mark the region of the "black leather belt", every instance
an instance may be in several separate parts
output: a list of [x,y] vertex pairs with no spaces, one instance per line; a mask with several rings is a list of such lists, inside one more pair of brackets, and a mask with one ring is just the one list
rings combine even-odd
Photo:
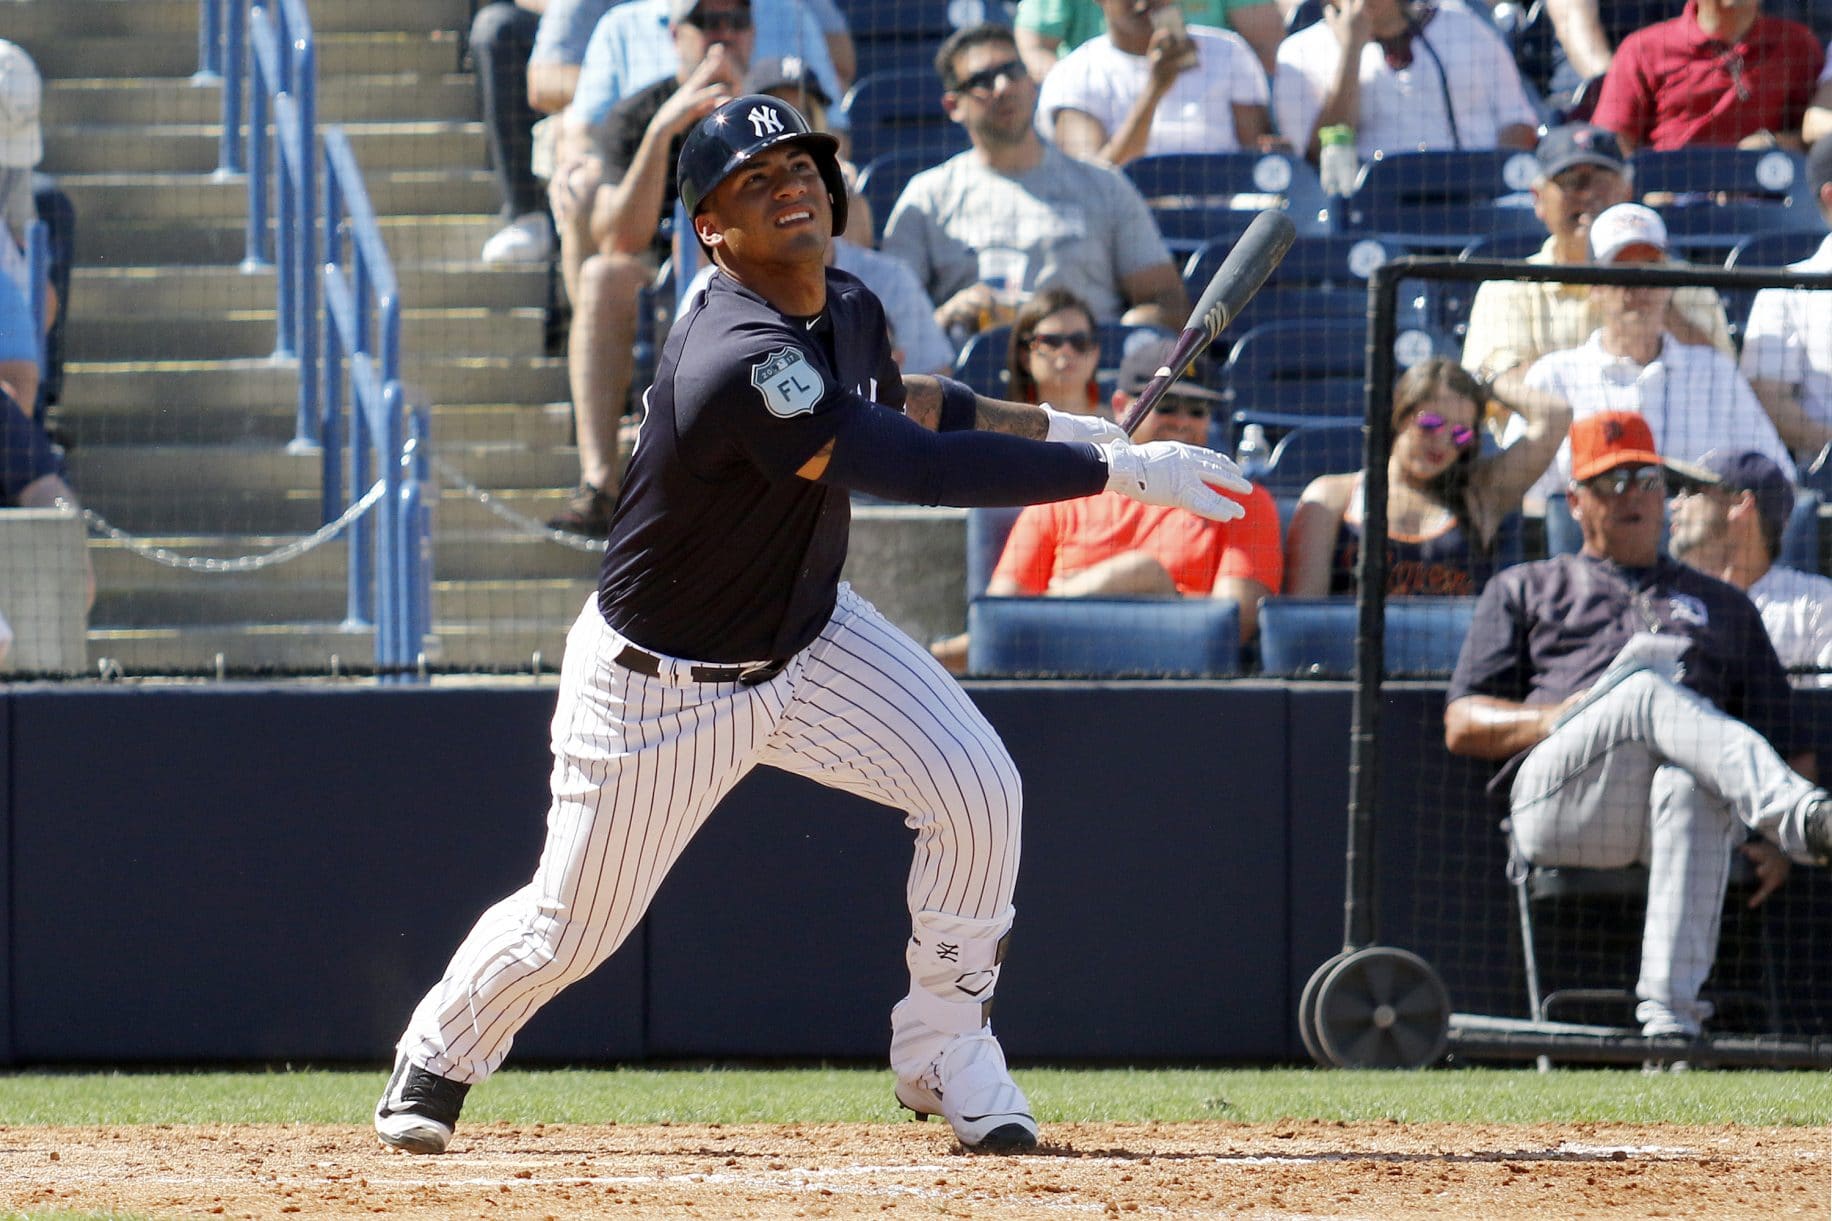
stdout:
[[[734,682],[749,686],[768,681],[780,673],[789,663],[785,660],[722,666],[694,664],[689,667],[689,676],[693,681],[711,683]],[[661,671],[661,659],[631,644],[626,644],[613,660],[617,664],[632,671],[653,677],[659,676]]]

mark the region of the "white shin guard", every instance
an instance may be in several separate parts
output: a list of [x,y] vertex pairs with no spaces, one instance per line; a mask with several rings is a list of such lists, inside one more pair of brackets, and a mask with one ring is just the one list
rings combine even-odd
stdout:
[[905,950],[911,983],[909,993],[892,1010],[891,1066],[900,1079],[932,1084],[935,1065],[945,1047],[956,1036],[987,1028],[1001,964],[1005,956],[1015,909],[1008,907],[999,917],[984,920],[931,911],[918,912],[913,919],[912,936]]

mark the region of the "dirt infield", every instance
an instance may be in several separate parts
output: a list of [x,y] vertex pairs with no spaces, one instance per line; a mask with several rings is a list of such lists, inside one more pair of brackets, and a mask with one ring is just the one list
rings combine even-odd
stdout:
[[0,1208],[28,1213],[128,1212],[139,1216],[509,1218],[773,1218],[1118,1216],[1304,1218],[1684,1217],[1688,1218],[1827,1217],[1832,1207],[1832,1140],[1820,1129],[1285,1123],[1049,1126],[1039,1154],[1006,1158],[965,1156],[942,1125],[622,1126],[483,1125],[462,1128],[451,1152],[436,1159],[383,1152],[366,1128],[319,1126],[0,1128]]

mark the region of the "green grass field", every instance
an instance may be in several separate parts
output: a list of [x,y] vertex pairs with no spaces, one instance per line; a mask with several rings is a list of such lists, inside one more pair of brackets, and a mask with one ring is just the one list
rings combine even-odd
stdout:
[[[1016,1072],[1043,1122],[1244,1121],[1306,1120],[1477,1123],[1599,1122],[1768,1125],[1832,1124],[1832,1073],[1721,1071],[1646,1076],[1634,1070],[1563,1070],[1544,1075],[1527,1069],[1464,1069],[1401,1073],[1310,1070],[1071,1070],[1020,1067]],[[669,1123],[887,1122],[907,1116],[892,1103],[888,1070],[714,1068],[581,1071],[506,1070],[473,1093],[464,1114],[467,1122]],[[375,1071],[273,1071],[237,1072],[23,1072],[0,1076],[0,1124],[365,1123],[386,1074]]]

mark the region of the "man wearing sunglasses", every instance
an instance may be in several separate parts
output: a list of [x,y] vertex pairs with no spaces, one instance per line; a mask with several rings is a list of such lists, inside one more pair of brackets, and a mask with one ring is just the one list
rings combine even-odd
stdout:
[[1187,316],[1188,302],[1180,277],[1144,200],[1125,177],[1111,168],[1076,159],[1043,142],[1034,125],[1038,90],[1019,57],[1010,28],[983,25],[955,31],[935,56],[945,112],[966,130],[972,148],[912,177],[885,222],[882,248],[911,264],[937,306],[935,320],[949,334],[962,337],[1010,321],[1018,300],[1047,285],[1067,288],[1089,304],[1098,320],[1175,330]]
[[1508,797],[1514,844],[1535,865],[1600,868],[1646,864],[1649,879],[1636,1015],[1645,1036],[1697,1036],[1712,1007],[1698,995],[1715,957],[1719,920],[1732,852],[1745,849],[1757,863],[1757,904],[1785,878],[1787,861],[1824,865],[1832,855],[1832,799],[1809,779],[1817,773],[1806,734],[1791,721],[1788,682],[1756,609],[1740,591],[1660,553],[1660,534],[1669,475],[1706,486],[1718,482],[1710,471],[1662,458],[1646,421],[1634,412],[1602,412],[1572,426],[1570,502],[1584,539],[1581,552],[1515,566],[1493,578],[1482,595],[1447,694],[1444,735],[1451,752],[1504,763],[1490,790]]

